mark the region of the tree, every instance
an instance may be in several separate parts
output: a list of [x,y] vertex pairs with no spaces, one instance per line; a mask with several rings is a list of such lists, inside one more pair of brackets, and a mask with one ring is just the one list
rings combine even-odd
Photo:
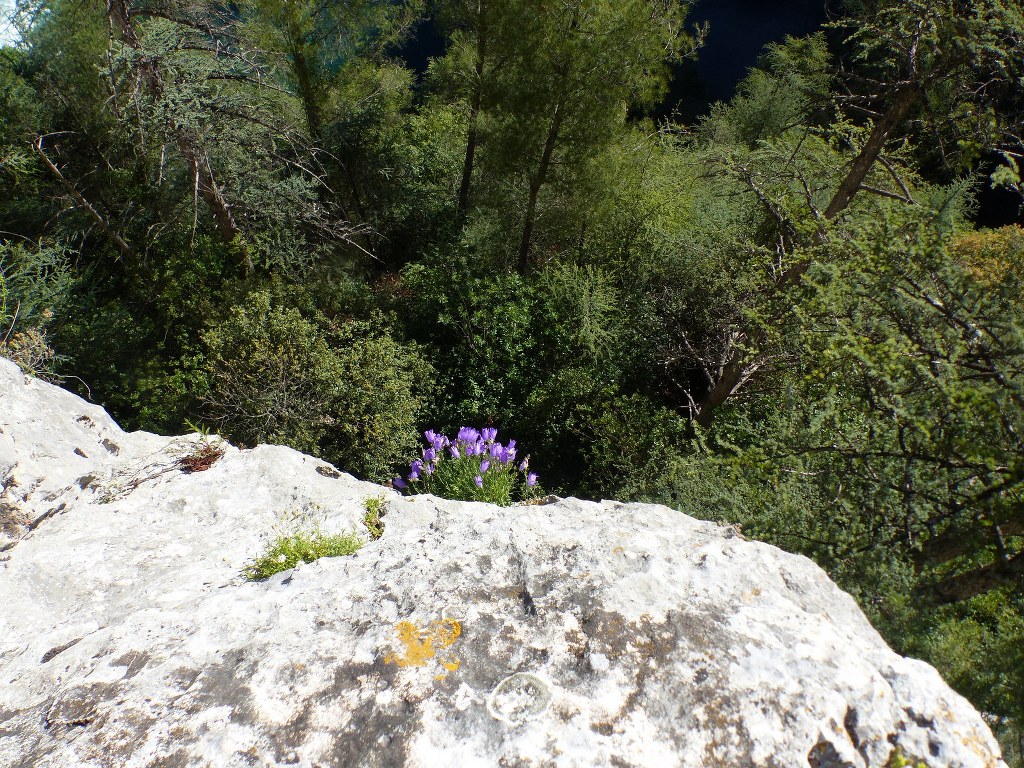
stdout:
[[469,126],[459,197],[460,211],[468,210],[474,182],[485,185],[499,208],[520,210],[518,246],[514,259],[521,274],[528,270],[542,206],[541,191],[550,186],[572,189],[575,181],[624,126],[629,106],[650,104],[663,93],[667,83],[667,64],[678,56],[687,39],[683,32],[683,8],[677,3],[654,0],[611,2],[604,0],[566,0],[550,4],[532,0],[515,0],[501,3],[479,2],[452,13],[466,27],[457,33],[447,63],[437,71],[468,85],[457,90],[468,100]]
[[366,0],[351,2],[293,2],[281,0],[251,0],[242,6],[242,36],[269,61],[281,63],[274,68],[274,80],[286,96],[296,100],[312,147],[312,160],[322,171],[326,184],[320,188],[321,199],[339,204],[346,217],[366,225],[358,235],[359,247],[375,249],[381,245],[371,226],[377,214],[367,200],[374,195],[372,175],[364,172],[371,135],[389,122],[403,121],[402,112],[408,105],[410,81],[404,68],[388,59],[387,52],[402,42],[420,12],[422,0],[383,3]]
[[[838,72],[840,86],[833,99],[841,118],[826,132],[816,131],[813,123],[791,127],[807,136],[824,135],[844,156],[837,183],[823,202],[801,173],[794,179],[807,188],[806,205],[795,211],[765,190],[749,167],[726,160],[728,172],[741,179],[786,236],[780,240],[780,263],[763,304],[787,305],[786,290],[799,283],[809,266],[829,250],[830,238],[841,237],[842,219],[862,192],[917,205],[912,189],[913,174],[906,166],[906,152],[897,151],[907,142],[938,145],[941,162],[950,169],[964,170],[986,149],[1000,148],[1011,165],[1000,177],[1013,182],[1016,156],[1022,151],[1022,115],[997,109],[1024,70],[1019,51],[1024,43],[1024,14],[1018,4],[1001,0],[914,0],[910,2],[878,1],[872,15],[846,20],[836,25],[850,29]],[[692,397],[690,408],[697,423],[708,427],[716,410],[747,384],[771,354],[771,335],[762,328],[740,328],[705,390]],[[815,142],[795,146],[790,161],[795,167],[805,146],[814,149]],[[770,74],[779,80],[778,66]]]
[[[213,5],[139,5],[123,0],[107,3],[105,20],[89,8],[57,1],[28,34],[29,56],[39,62],[38,86],[47,87],[47,78],[76,78],[65,93],[50,93],[49,105],[71,99],[82,102],[50,115],[49,125],[32,141],[40,165],[78,210],[83,212],[128,261],[139,262],[161,234],[178,228],[207,229],[221,239],[245,273],[277,260],[279,255],[327,248],[349,240],[353,229],[316,195],[322,182],[303,137],[293,126],[291,110],[271,82],[269,62],[240,39],[234,15]],[[45,53],[67,58],[66,50],[81,58],[67,73],[41,56]],[[196,208],[201,202],[207,213],[203,216]]]
[[879,0],[869,14],[842,21],[838,26],[850,30],[847,40],[850,73],[837,100],[842,108],[870,117],[866,138],[850,142],[856,153],[823,215],[827,220],[838,216],[861,190],[871,168],[884,157],[885,150],[909,129],[921,145],[938,147],[932,159],[952,171],[967,171],[986,148],[1005,148],[1011,155],[1024,149],[1020,134],[1024,118],[1002,109],[1008,92],[1024,73],[1019,53],[1024,45],[1024,12],[1019,3],[1005,0]]

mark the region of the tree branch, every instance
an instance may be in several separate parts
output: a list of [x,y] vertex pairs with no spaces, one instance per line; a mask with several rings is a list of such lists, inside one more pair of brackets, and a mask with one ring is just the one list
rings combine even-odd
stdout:
[[121,253],[124,257],[135,260],[135,252],[119,233],[117,233],[107,220],[62,173],[59,168],[46,156],[43,145],[45,136],[39,136],[33,144],[33,150],[40,158],[49,171],[90,216]]

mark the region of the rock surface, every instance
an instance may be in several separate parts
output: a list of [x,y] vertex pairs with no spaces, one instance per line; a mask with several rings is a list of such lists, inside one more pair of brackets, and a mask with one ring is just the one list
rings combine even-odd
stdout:
[[[567,500],[509,509],[423,497],[402,498],[284,447],[232,448],[206,472],[184,473],[181,462],[201,440],[123,433],[103,411],[53,386],[25,378],[13,365],[0,360],[0,477],[7,538],[0,565],[0,765],[25,768],[242,766],[886,766],[898,754],[938,766],[1002,766],[996,743],[979,714],[926,664],[893,654],[854,604],[812,562],[659,506]],[[364,499],[384,495],[388,501],[384,535],[351,557],[323,559],[260,582],[246,582],[239,572],[283,528],[316,519],[325,530],[363,531]]]

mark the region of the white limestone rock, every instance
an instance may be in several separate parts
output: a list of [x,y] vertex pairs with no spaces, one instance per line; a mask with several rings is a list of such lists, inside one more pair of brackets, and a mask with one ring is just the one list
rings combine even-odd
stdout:
[[[287,448],[266,446],[244,452],[231,447],[208,472],[183,474],[177,462],[198,440],[123,433],[102,411],[53,386],[26,379],[10,364],[0,360],[0,471],[8,504],[39,525],[13,532],[0,563],[0,765],[16,768],[228,766],[812,766],[885,766],[898,750],[933,767],[1002,767],[997,745],[981,716],[925,663],[900,657],[887,647],[851,599],[809,561],[658,506],[558,499],[543,505],[504,508],[424,497],[402,498]],[[384,536],[351,557],[324,559],[254,584],[239,577],[241,568],[269,542],[285,516],[317,518],[327,530],[362,530],[363,500],[383,493],[388,501]]]

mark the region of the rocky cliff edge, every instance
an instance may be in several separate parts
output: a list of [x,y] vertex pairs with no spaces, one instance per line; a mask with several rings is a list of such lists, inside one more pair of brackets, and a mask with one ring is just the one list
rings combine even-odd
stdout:
[[[187,459],[204,448],[199,435],[171,438],[122,431],[100,408],[0,363],[0,765],[22,768],[240,766],[688,766],[883,766],[922,762],[928,766],[1003,767],[996,743],[981,716],[928,665],[891,652],[852,600],[810,561],[659,506],[553,499],[546,504],[505,508],[426,497],[403,498],[285,447],[224,448],[224,455],[204,471],[189,472]],[[362,534],[366,498],[385,497],[384,534],[352,556],[322,559],[256,583],[240,572],[281,531],[302,523]]]

